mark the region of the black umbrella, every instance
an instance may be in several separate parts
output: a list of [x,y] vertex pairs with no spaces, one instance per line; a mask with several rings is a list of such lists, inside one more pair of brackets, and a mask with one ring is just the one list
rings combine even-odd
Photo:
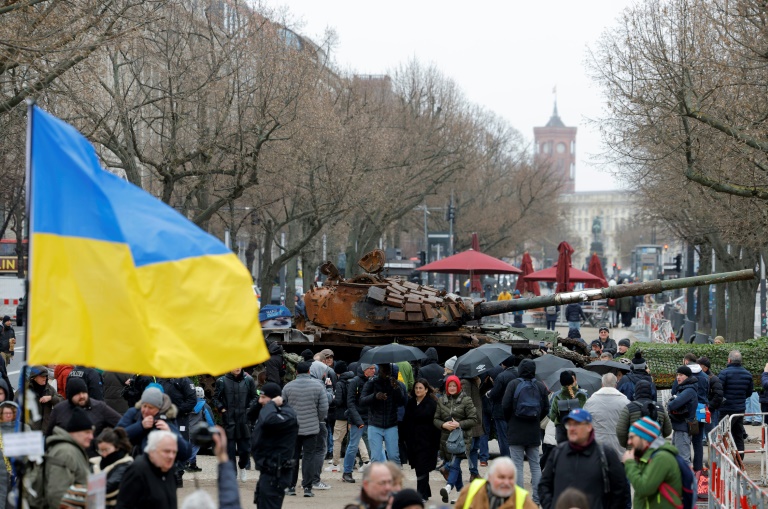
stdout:
[[597,373],[580,368],[563,368],[553,373],[543,381],[547,386],[551,392],[555,392],[560,391],[562,387],[560,383],[560,373],[563,371],[572,371],[576,376],[578,385],[580,389],[585,389],[590,396],[602,387],[602,377]]
[[616,370],[626,373],[630,371],[630,367],[628,365],[615,361],[596,361],[589,364],[583,368],[589,371],[592,371],[601,375],[608,373],[615,373]]
[[546,354],[533,360],[534,364],[536,364],[536,371],[535,375],[537,379],[543,381],[553,373],[564,368],[575,368],[575,364],[570,360],[550,354]]
[[359,360],[360,363],[369,364],[382,364],[395,363],[405,361],[415,361],[425,359],[426,355],[418,348],[399,344],[394,343],[373,348],[367,351]]
[[473,349],[458,358],[454,366],[454,374],[460,378],[472,378],[478,376],[488,370],[497,366],[511,355],[511,347],[500,343],[488,343]]

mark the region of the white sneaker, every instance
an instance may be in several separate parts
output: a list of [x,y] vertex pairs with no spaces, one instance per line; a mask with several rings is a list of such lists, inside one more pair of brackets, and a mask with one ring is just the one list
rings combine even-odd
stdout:
[[366,465],[367,466],[370,462],[369,460],[368,462],[364,462],[361,466],[358,467],[358,472],[362,472]]
[[453,488],[449,483],[445,487],[440,490],[440,495],[441,493],[443,503],[449,503],[449,495]]
[[245,469],[241,469],[239,475],[241,483],[245,483],[246,481],[246,471]]
[[324,482],[321,481],[312,485],[312,488],[316,490],[327,490],[331,489],[331,486],[324,483]]
[[326,468],[325,466],[324,471],[329,472],[339,472],[341,471],[340,466],[336,465],[332,465],[327,467]]

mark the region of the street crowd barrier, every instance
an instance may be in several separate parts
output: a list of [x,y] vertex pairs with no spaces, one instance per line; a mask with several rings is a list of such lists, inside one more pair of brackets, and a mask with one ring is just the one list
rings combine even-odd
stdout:
[[676,339],[673,333],[672,325],[670,320],[664,318],[662,305],[641,306],[636,309],[636,316],[633,320],[632,325],[632,329],[638,332],[642,331],[643,335],[649,338],[651,342],[662,343],[676,343]]
[[[759,415],[763,416],[768,414],[752,414],[746,413],[730,415],[728,419],[724,419],[708,434],[710,468],[708,509],[768,509],[768,492],[765,487],[768,482],[768,450],[766,446],[766,435],[768,428],[765,424],[761,427],[760,447],[738,451],[732,437],[731,430],[733,417]],[[760,454],[760,476],[759,483],[749,477],[745,470],[744,464],[739,453]]]

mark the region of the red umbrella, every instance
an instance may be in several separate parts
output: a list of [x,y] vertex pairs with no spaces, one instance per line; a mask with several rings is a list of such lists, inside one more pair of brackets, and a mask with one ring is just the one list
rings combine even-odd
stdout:
[[558,289],[569,289],[571,281],[570,273],[571,269],[571,256],[574,250],[567,242],[563,241],[559,245],[557,249],[559,253],[558,261],[556,265],[557,267],[556,281]]
[[531,280],[524,279],[525,276],[534,272],[531,258],[528,252],[525,252],[522,259],[520,268],[522,271],[522,276],[517,279],[515,289],[519,290],[522,293],[530,292],[537,296],[540,296],[540,290],[538,282]]
[[[594,275],[598,277],[603,281],[607,281],[603,271],[602,267],[602,263],[600,259],[594,252],[589,263],[587,272]],[[601,288],[600,283],[590,283],[586,284],[586,288]]]
[[[602,284],[603,286],[607,286],[606,282],[598,277],[587,272],[571,267],[569,271],[569,277],[570,283],[580,282],[589,283],[589,282]],[[534,272],[524,277],[527,280],[534,281],[557,282],[557,273],[558,265]],[[559,283],[557,288],[560,288]]]
[[468,250],[425,265],[416,269],[416,270],[429,272],[463,274],[463,273],[474,274],[522,274],[521,270],[494,257],[470,249]]

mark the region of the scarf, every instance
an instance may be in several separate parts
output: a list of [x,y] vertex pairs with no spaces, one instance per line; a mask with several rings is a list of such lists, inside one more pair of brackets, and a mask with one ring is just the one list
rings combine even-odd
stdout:
[[30,389],[34,392],[39,401],[39,399],[46,395],[47,384],[41,385],[37,384],[34,380],[31,380],[29,386]]
[[121,449],[119,449],[102,458],[100,462],[100,468],[103,470],[112,464],[126,456],[127,452]]
[[505,498],[497,496],[493,493],[491,489],[490,482],[486,482],[486,492],[488,497],[489,503],[488,509],[497,509],[506,502],[510,498],[514,499],[515,493],[510,497]]
[[595,437],[595,433],[593,428],[590,434],[589,438],[585,443],[581,445],[573,443],[569,441],[568,443],[572,451],[577,452],[582,452],[588,448],[594,441]]

